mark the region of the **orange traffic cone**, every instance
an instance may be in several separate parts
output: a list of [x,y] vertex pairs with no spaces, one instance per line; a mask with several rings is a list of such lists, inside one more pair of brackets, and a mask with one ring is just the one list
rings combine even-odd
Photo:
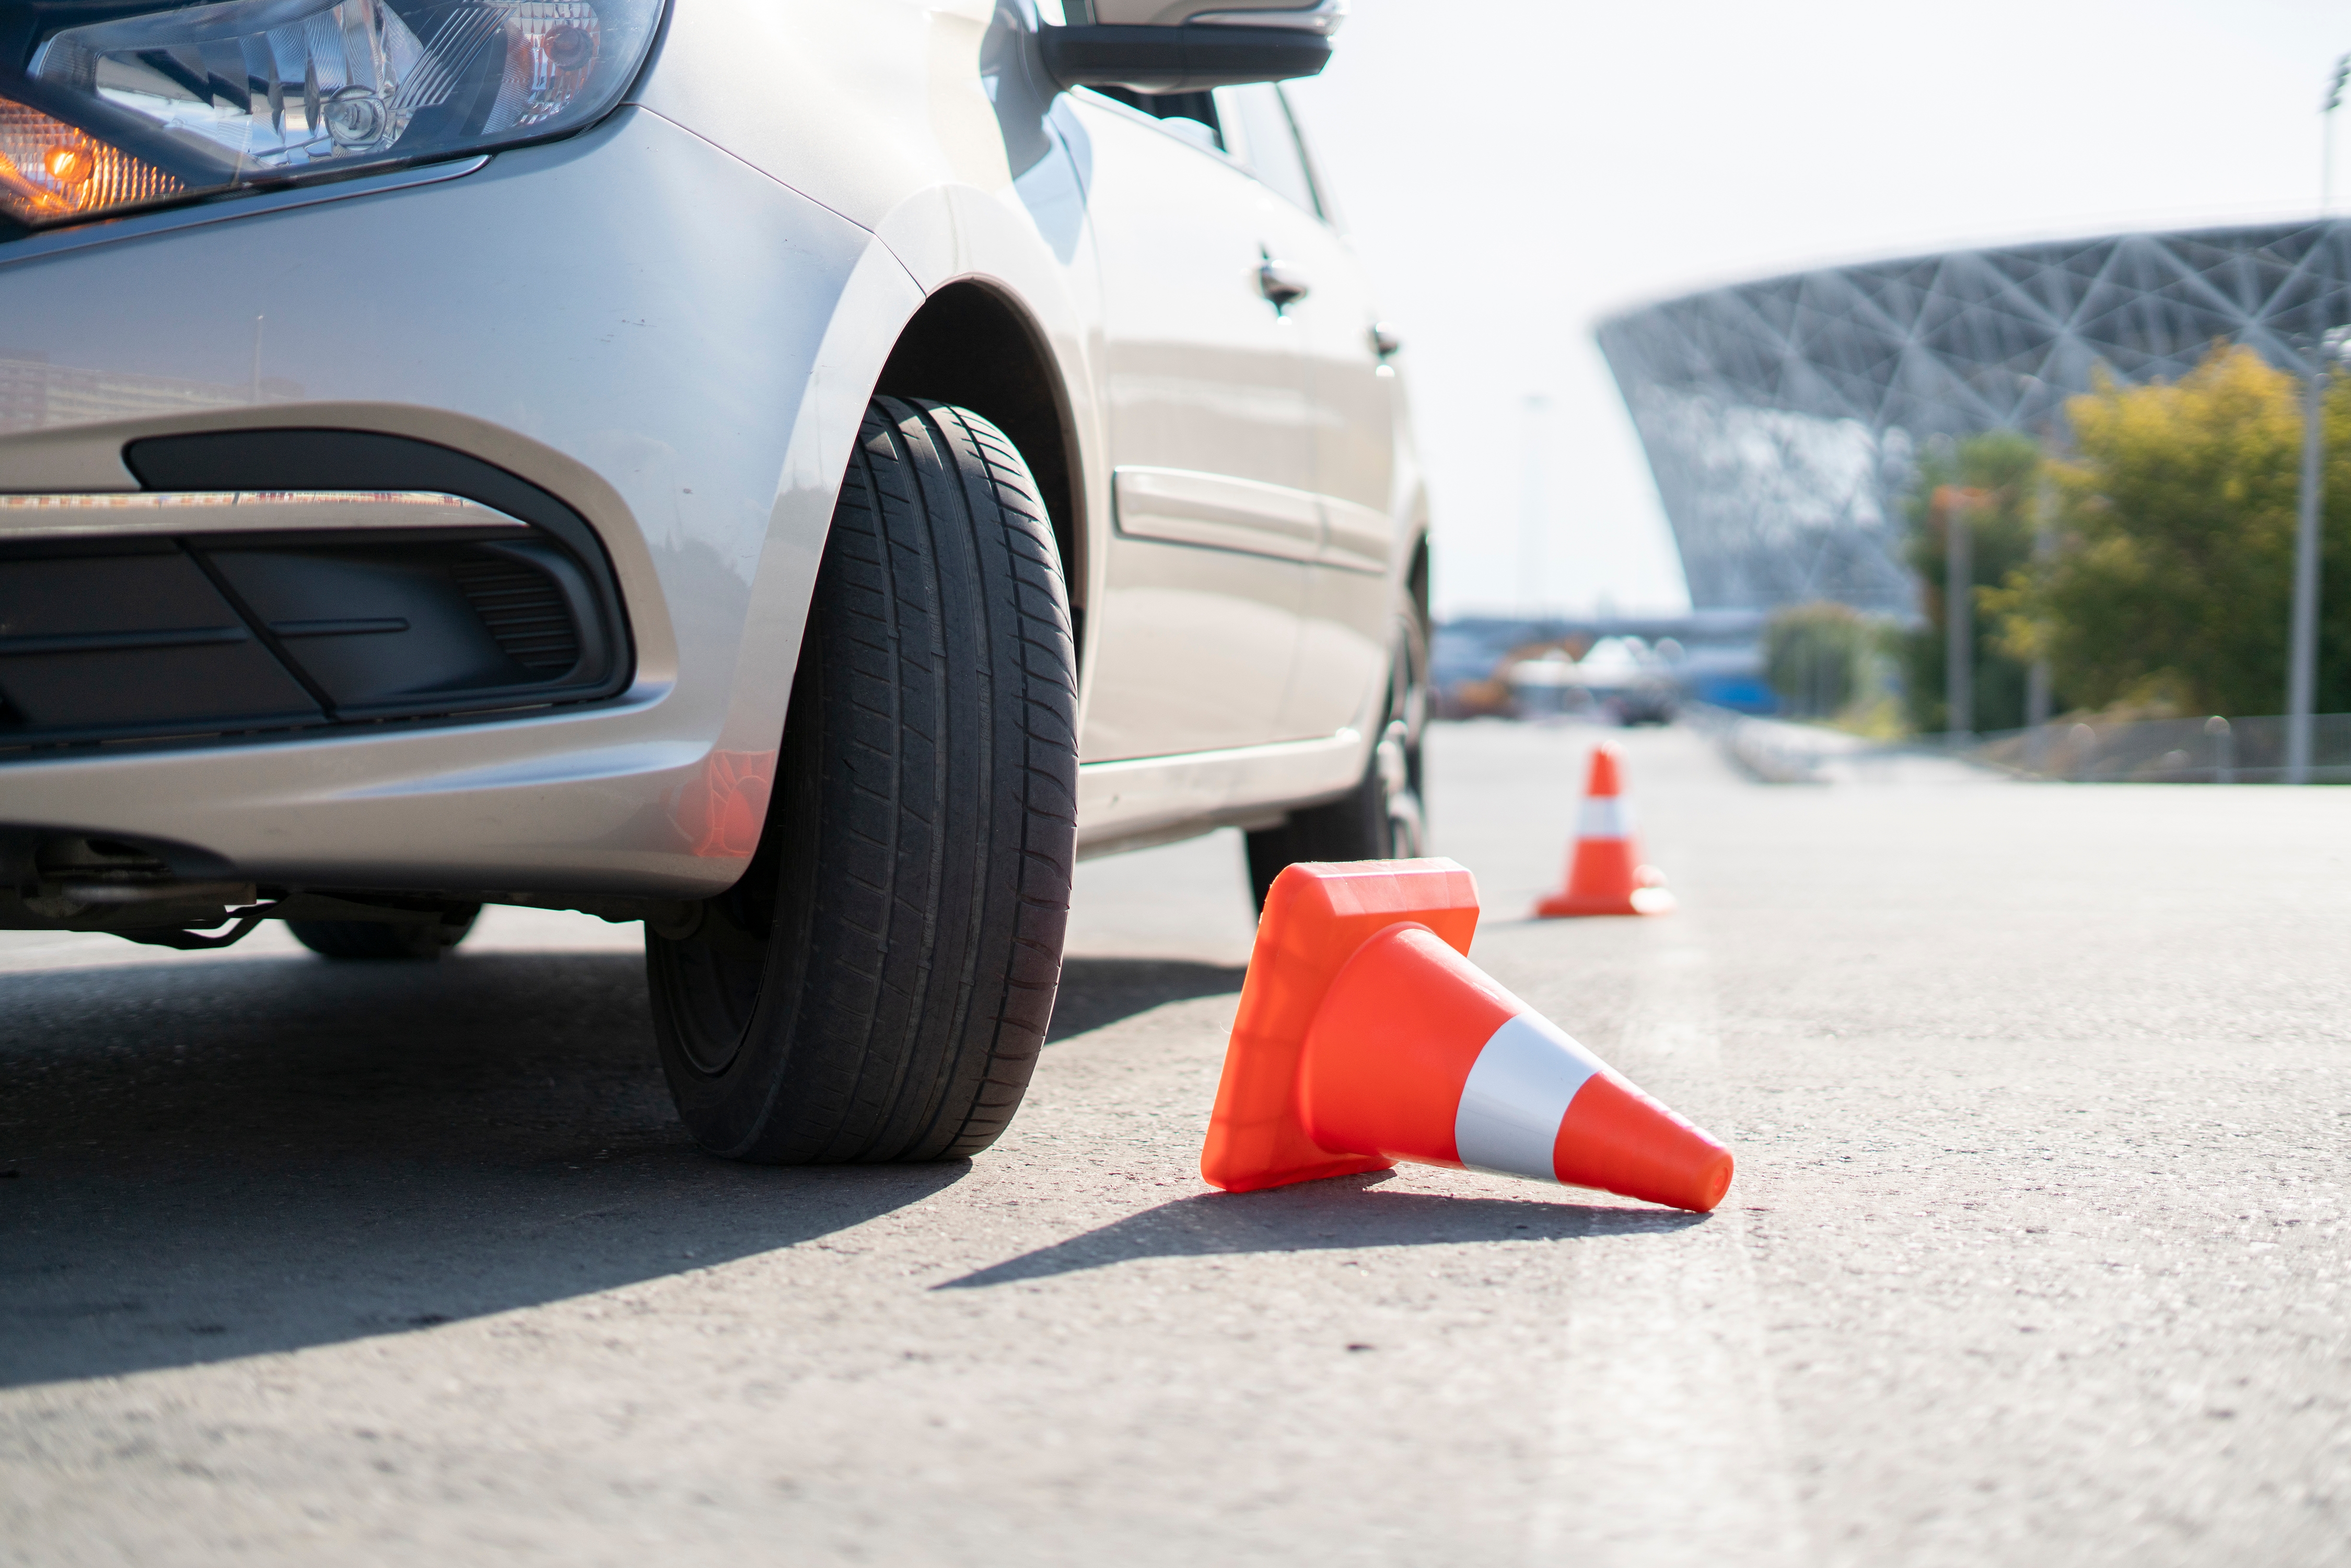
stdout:
[[1621,795],[1621,752],[1614,743],[1603,742],[1593,749],[1576,842],[1571,855],[1565,889],[1541,900],[1535,912],[1541,917],[1665,914],[1675,908],[1675,901],[1656,868],[1641,863],[1629,807]]
[[1392,1166],[1398,1160],[1475,1169],[1583,1186],[1703,1212],[1717,1206],[1729,1185],[1734,1162],[1727,1148],[1635,1088],[1464,958],[1478,915],[1474,881],[1448,860],[1291,865],[1274,881],[1260,924],[1201,1162],[1209,1183],[1237,1192]]

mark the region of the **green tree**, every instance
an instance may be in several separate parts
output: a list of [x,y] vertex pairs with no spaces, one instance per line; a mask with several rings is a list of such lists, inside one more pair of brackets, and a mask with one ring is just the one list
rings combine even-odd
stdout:
[[1842,711],[1855,697],[1859,685],[1861,661],[1869,647],[1871,625],[1854,609],[1834,601],[1818,601],[1782,608],[1771,614],[1764,632],[1764,662],[1767,681],[1787,712],[1806,716],[1828,716]]
[[[2035,513],[2043,458],[2039,444],[2018,431],[1993,431],[1928,451],[1903,506],[1909,527],[1907,557],[1919,576],[1925,624],[1904,635],[1901,648],[1905,701],[1914,727],[1937,734],[1957,727],[1979,731],[2018,727],[2024,724],[2028,655],[2021,657],[1994,634],[1996,628],[1982,612],[1986,591],[1998,589],[2030,560],[2034,542]],[[1947,528],[1955,524],[1969,528],[1971,581],[1980,609],[1974,619],[1974,709],[1962,725],[1953,727],[1947,710]],[[1935,491],[1947,485],[1986,493],[1986,504],[1954,508],[1947,517],[1931,505]]]
[[[2303,415],[2301,382],[2245,348],[2221,344],[2179,382],[2125,387],[2105,377],[2068,405],[2077,457],[2054,468],[2062,497],[2059,550],[2051,563],[2017,571],[1983,602],[2000,621],[2000,646],[2016,659],[2044,655],[2071,701],[2093,708],[2126,703],[2184,713],[2274,714],[2284,708]],[[2351,708],[2351,385],[2338,385],[2328,402],[2318,706],[2322,712]]]

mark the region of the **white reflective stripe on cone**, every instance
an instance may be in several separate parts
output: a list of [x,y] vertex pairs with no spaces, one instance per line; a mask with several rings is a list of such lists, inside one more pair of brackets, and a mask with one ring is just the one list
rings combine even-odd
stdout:
[[1630,836],[1633,825],[1631,809],[1621,796],[1587,797],[1582,805],[1579,821],[1579,837],[1588,839],[1621,839]]
[[1499,1028],[1482,1048],[1465,1082],[1457,1113],[1456,1139],[1458,1155],[1464,1165],[1489,1172],[1556,1181],[1552,1155],[1560,1126],[1573,1096],[1602,1065],[1578,1043],[1543,1018],[1531,1013],[1515,1016]]

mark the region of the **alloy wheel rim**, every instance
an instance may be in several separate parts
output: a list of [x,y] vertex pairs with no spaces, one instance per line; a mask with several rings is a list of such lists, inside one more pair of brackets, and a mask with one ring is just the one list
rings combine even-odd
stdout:
[[1400,859],[1417,858],[1426,852],[1426,822],[1422,794],[1421,747],[1428,706],[1426,641],[1414,622],[1400,623],[1395,640],[1388,715],[1374,756],[1384,795],[1389,856]]

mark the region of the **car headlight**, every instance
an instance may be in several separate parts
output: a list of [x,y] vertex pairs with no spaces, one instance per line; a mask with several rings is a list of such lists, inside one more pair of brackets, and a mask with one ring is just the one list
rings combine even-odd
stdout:
[[577,131],[611,109],[634,78],[651,44],[664,0],[233,0],[206,4],[70,0],[33,9],[54,25],[32,40],[29,58],[0,61],[0,211],[29,226],[68,223],[142,204],[446,157]]

